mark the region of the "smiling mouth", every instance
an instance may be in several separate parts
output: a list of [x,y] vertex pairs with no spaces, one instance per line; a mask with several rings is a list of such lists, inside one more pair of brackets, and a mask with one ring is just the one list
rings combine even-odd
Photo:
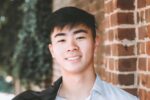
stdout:
[[75,57],[72,57],[64,58],[69,61],[75,61],[80,59],[82,57],[80,56],[73,56]]

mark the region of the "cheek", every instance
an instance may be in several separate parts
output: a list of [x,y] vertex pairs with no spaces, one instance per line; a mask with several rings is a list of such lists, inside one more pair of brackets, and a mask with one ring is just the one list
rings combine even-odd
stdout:
[[61,57],[64,51],[62,47],[60,46],[56,46],[53,48],[54,54],[54,56],[57,57]]
[[84,53],[93,53],[94,51],[94,44],[93,44],[89,42],[89,43],[84,44],[81,46],[79,46],[83,49],[81,51]]

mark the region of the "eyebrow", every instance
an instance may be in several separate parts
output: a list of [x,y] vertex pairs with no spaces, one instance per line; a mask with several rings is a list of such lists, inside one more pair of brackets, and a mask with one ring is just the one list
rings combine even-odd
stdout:
[[67,34],[63,33],[58,33],[53,37],[57,38],[55,37],[61,36],[65,36]]
[[87,33],[87,31],[83,29],[78,29],[80,30],[77,30],[73,32],[74,34],[83,33]]
[[[74,31],[73,34],[83,33],[87,33],[87,31],[83,29],[79,29],[79,30]],[[61,36],[65,36],[67,34],[65,33],[58,33],[53,37],[57,38],[55,37]]]

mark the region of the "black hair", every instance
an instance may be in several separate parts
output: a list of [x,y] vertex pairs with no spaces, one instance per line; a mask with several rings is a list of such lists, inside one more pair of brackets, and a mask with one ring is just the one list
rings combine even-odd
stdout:
[[[48,24],[46,24],[48,28],[50,35],[51,37],[51,34],[54,30],[55,27],[62,29],[66,26],[69,26],[71,28],[77,25],[82,24],[86,26],[91,29],[91,30],[93,34],[93,38],[95,41],[96,33],[96,23],[94,15],[91,14],[81,9],[74,7],[63,7],[65,8],[61,8],[52,13],[51,14],[48,18],[49,19],[45,22]],[[51,40],[50,41],[51,43]]]

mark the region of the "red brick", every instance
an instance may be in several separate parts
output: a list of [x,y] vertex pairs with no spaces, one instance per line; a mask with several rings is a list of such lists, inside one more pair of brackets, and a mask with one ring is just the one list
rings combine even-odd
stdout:
[[106,41],[107,39],[108,41],[108,37],[107,34],[109,33],[106,33],[102,35],[102,39]]
[[105,68],[101,67],[98,72],[97,70],[97,72],[101,77],[103,80],[106,80],[106,72]]
[[146,65],[147,67],[146,62],[147,62],[146,58],[138,58],[138,69],[141,71],[146,71]]
[[105,55],[111,55],[111,50],[110,45],[106,45],[104,48]]
[[135,8],[134,4],[135,0],[116,0],[117,6],[117,8],[120,8],[124,10],[133,10]]
[[105,18],[102,23],[103,23],[103,24],[105,28],[109,28],[111,26],[109,18],[111,17],[108,16],[106,17]]
[[104,30],[104,26],[101,26],[105,23],[103,23],[104,17],[104,12],[103,11],[99,11],[99,13],[98,11],[96,15],[95,13],[95,16],[97,24],[97,28],[102,29],[103,29],[102,32]]
[[146,47],[145,42],[140,42],[137,44],[138,50],[137,51],[138,55],[145,54],[146,54]]
[[112,44],[111,47],[111,55],[113,56],[117,56],[118,54],[118,45],[116,44]]
[[147,96],[146,92],[147,91],[143,89],[139,89],[139,94],[140,100],[146,100],[147,97],[145,96]]
[[108,33],[108,39],[109,41],[113,41],[115,37],[114,36],[114,31],[112,30],[111,29]]
[[140,84],[146,88],[150,88],[150,74],[140,74]]
[[137,22],[139,23],[141,21],[140,12],[137,12]]
[[135,38],[135,28],[121,28],[117,29],[117,31],[115,32],[115,36],[117,40],[124,40],[122,39],[134,40]]
[[140,8],[147,6],[146,5],[146,0],[138,0],[137,3],[137,7]]
[[[134,18],[133,13],[129,12],[127,13],[118,13],[117,16],[118,24],[134,24]],[[131,1],[132,1],[133,0],[131,0]]]
[[118,84],[118,78],[117,74],[113,74],[112,77],[112,83],[114,84]]
[[138,11],[137,14],[137,20],[139,24],[141,22],[142,24],[145,20],[145,11],[143,9],[142,11]]
[[111,46],[112,55],[115,56],[129,56],[134,55],[134,46],[124,46],[120,44],[115,44]]
[[110,75],[111,77],[110,72],[106,72],[106,81],[111,82],[111,80]]
[[150,38],[150,25],[147,25],[146,27],[147,37]]
[[146,5],[149,6],[150,4],[150,0],[146,0]]
[[148,9],[146,9],[145,14],[146,18],[145,19],[147,23],[150,22],[150,8]]
[[146,43],[146,54],[150,55],[150,41],[149,41],[147,42]]
[[147,68],[148,66],[148,71],[150,71],[150,58],[147,58],[148,63]]
[[105,11],[105,13],[111,13],[113,10],[112,0],[108,2],[107,2],[104,7]]
[[136,65],[137,59],[135,58],[130,58],[126,59],[119,59],[118,64],[118,70],[122,72],[126,71],[127,72],[132,71],[136,71]]
[[117,84],[118,83],[118,79],[117,74],[113,73],[108,74],[110,75],[109,78],[110,82],[113,84]]
[[142,26],[138,28],[139,37],[140,41],[141,39],[144,40],[144,38],[148,37],[147,32],[147,27],[146,26]]
[[112,75],[113,75],[110,71],[109,75],[109,79],[108,77],[110,83],[112,83]]
[[134,55],[134,46],[128,46],[118,45],[118,56],[129,56]]
[[105,64],[104,62],[105,66],[105,68],[106,70],[109,65],[109,58],[105,58]]
[[150,74],[147,74],[146,77],[146,87],[149,88],[150,88]]
[[134,24],[134,20],[133,13],[131,12],[126,13],[118,12],[111,15],[111,26],[114,26],[124,24]]
[[134,74],[129,74],[125,75],[123,74],[119,74],[118,76],[118,80],[119,84],[124,85],[133,85],[134,83]]
[[111,59],[110,57],[109,61],[109,65],[108,66],[110,70],[115,70],[115,63],[114,59]]
[[[92,0],[90,3],[89,8],[89,12],[94,13],[95,12],[99,9],[100,9],[104,8],[104,4],[102,0],[98,1],[100,2],[98,4],[95,0],[95,2]],[[83,2],[84,2],[84,1],[83,0]]]
[[110,26],[114,26],[118,25],[117,20],[117,14],[115,13],[116,14],[112,14],[110,17]]
[[146,100],[149,100],[150,98],[150,94],[149,90],[146,94]]
[[140,77],[139,80],[140,84],[145,87],[146,85],[146,75],[142,74],[140,74],[139,77]]

